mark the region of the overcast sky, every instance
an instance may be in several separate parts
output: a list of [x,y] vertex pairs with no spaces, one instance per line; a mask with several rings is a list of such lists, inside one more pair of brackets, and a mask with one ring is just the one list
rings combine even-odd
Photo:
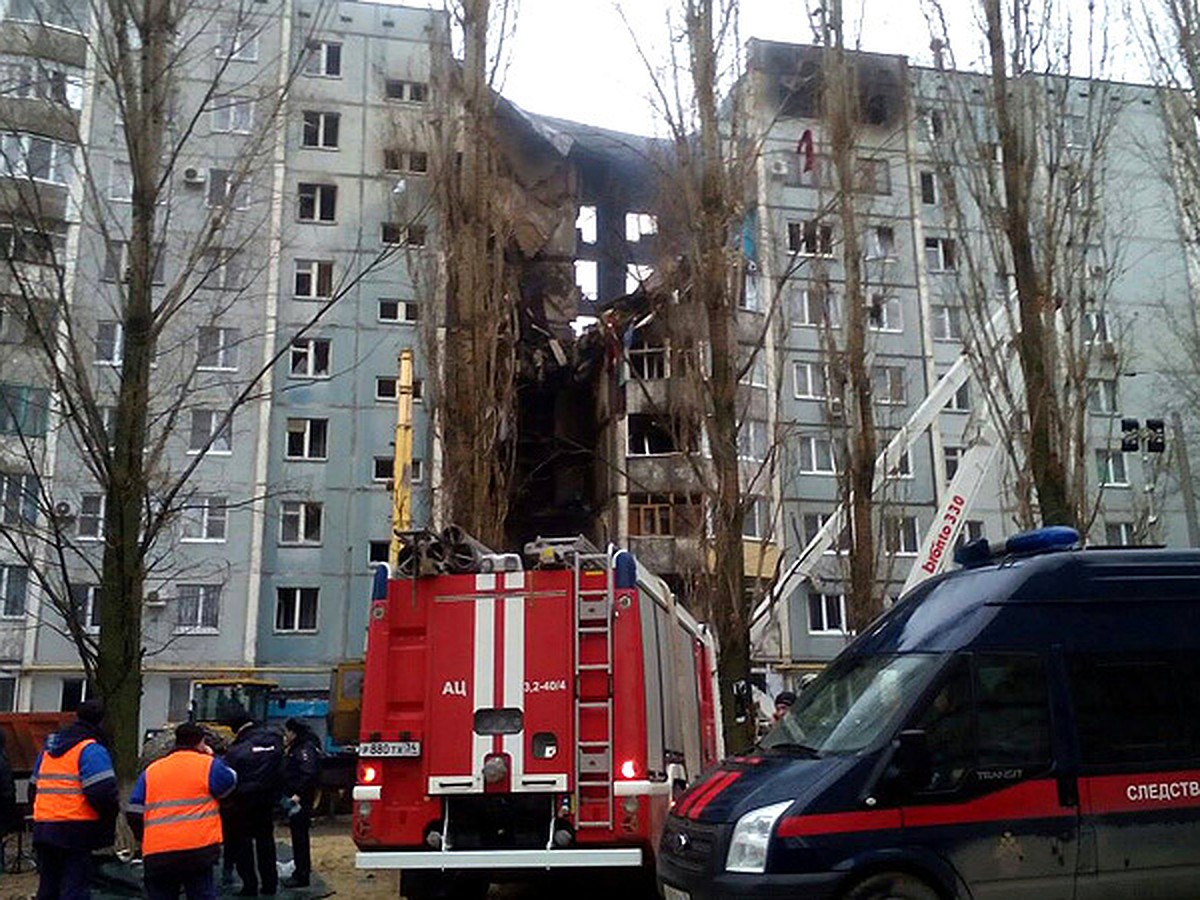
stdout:
[[[655,131],[655,116],[647,100],[652,85],[618,10],[618,4],[652,56],[665,57],[667,8],[676,8],[678,0],[520,0],[518,26],[507,56],[509,63],[501,88],[505,96],[530,111],[585,122],[624,131],[647,133]],[[921,0],[844,0],[847,22],[847,42],[864,50],[905,55],[918,64],[930,64],[929,34]],[[807,11],[818,8],[822,0],[740,0],[742,42],[751,37],[809,43],[814,35]],[[973,68],[978,55],[978,35],[972,25],[979,0],[943,0],[954,36],[957,64]],[[1096,9],[1119,5],[1119,0],[1095,0]],[[1082,10],[1090,0],[1066,0],[1067,6]],[[441,7],[441,0],[426,0],[431,5]]]

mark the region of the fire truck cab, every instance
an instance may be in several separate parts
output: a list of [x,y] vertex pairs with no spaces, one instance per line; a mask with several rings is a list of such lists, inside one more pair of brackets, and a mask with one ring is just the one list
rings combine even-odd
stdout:
[[590,869],[652,871],[654,846],[675,792],[720,758],[714,639],[673,597],[666,584],[639,565],[628,551],[601,552],[579,541],[542,541],[526,549],[534,565],[525,569],[515,554],[482,557],[482,572],[393,578],[379,569],[369,619],[353,829],[360,868],[400,868],[405,896],[428,897],[449,892],[462,897],[493,882],[539,870]]

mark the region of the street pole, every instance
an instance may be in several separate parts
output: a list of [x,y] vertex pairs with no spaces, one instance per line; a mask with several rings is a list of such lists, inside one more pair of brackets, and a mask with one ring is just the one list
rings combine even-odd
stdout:
[[1177,457],[1179,464],[1179,471],[1188,535],[1188,545],[1192,547],[1200,547],[1200,519],[1198,519],[1196,502],[1187,447],[1184,437],[1182,418],[1179,412],[1175,410],[1171,417]]

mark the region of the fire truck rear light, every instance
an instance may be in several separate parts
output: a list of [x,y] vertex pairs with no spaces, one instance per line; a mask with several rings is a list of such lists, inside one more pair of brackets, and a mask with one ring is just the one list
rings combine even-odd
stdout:
[[370,784],[374,783],[377,779],[379,774],[378,768],[373,765],[366,765],[363,767],[361,780],[365,783]]
[[365,819],[370,816],[372,809],[372,804],[363,802],[358,806],[358,814],[361,819]]
[[638,811],[639,807],[639,801],[637,797],[626,797],[623,802],[623,808],[625,812],[632,815]]
[[554,833],[554,843],[557,847],[564,848],[570,846],[574,840],[574,836],[570,830],[563,828],[559,828]]
[[622,778],[629,780],[636,778],[637,773],[636,760],[628,759],[621,764],[620,770],[620,774]]

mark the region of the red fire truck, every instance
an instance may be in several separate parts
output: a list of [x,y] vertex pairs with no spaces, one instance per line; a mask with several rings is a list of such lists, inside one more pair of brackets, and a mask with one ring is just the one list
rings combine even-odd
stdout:
[[408,566],[413,577],[390,577],[385,566],[378,570],[369,619],[353,829],[359,868],[400,868],[405,897],[469,896],[496,881],[557,869],[650,870],[655,843],[677,789],[721,757],[713,636],[678,603],[664,582],[638,564],[628,551],[599,552],[581,539],[542,540],[526,547],[527,567],[516,554],[481,555],[476,573],[419,575],[420,565]]

